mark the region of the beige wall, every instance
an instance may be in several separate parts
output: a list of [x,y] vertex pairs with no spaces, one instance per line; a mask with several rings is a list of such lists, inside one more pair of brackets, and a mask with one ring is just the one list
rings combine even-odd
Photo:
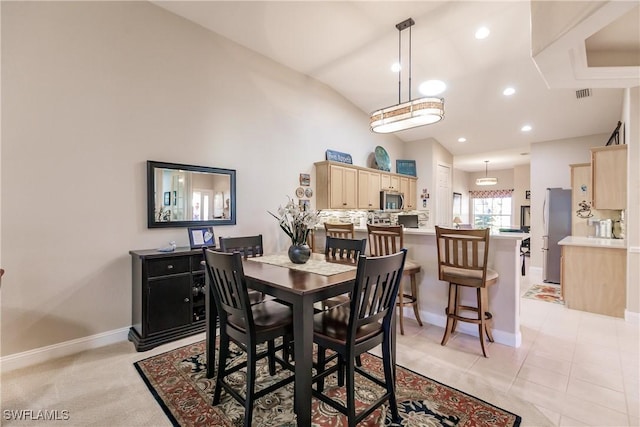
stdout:
[[605,145],[610,135],[596,135],[535,143],[531,145],[531,161],[530,165],[531,187],[531,267],[542,269],[542,247],[543,225],[542,219],[543,213],[543,206],[546,188],[571,188],[570,169],[569,164],[590,162],[590,147],[601,146]]
[[[416,169],[418,178],[417,185],[417,191],[418,193],[417,202],[419,210],[425,209],[429,210],[429,221],[428,226],[433,226],[436,217],[435,202],[437,198],[436,177],[438,164],[453,165],[453,157],[436,139],[428,139],[426,140],[407,142],[404,147],[405,153],[407,159],[416,159]],[[430,195],[426,208],[423,208],[422,201],[419,197],[425,187]],[[452,205],[452,191],[449,191],[449,205]]]
[[640,166],[640,86],[625,90],[623,114],[623,120],[625,124],[625,141],[628,145],[628,193],[628,206],[626,220],[628,249],[627,264],[627,311],[626,316],[633,319],[636,323],[640,322]]
[[131,325],[131,265],[128,250],[163,247],[172,239],[182,246],[188,245],[186,229],[146,229],[146,159],[237,169],[238,226],[216,227],[217,235],[263,233],[267,250],[284,249],[286,238],[266,211],[275,209],[293,195],[301,173],[310,173],[315,187],[314,161],[323,160],[327,148],[352,154],[355,164],[364,166],[376,145],[385,146],[393,162],[404,157],[402,144],[393,136],[373,135],[368,128],[368,116],[325,85],[274,63],[147,2],[2,2],[2,177],[1,246],[3,267],[10,272],[3,281],[1,314],[2,354],[7,355],[127,327]]

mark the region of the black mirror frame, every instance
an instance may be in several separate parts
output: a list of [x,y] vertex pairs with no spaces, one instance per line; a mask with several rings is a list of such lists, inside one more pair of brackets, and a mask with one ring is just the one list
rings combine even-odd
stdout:
[[[167,228],[172,227],[176,228],[189,227],[200,227],[226,225],[236,225],[236,170],[220,168],[151,161],[147,161],[147,210],[148,228]],[[195,172],[211,173],[229,175],[230,179],[230,219],[224,219],[192,221],[176,221],[160,222],[155,220],[155,214],[154,210],[155,204],[155,177],[154,170],[157,168],[172,169],[177,169]]]

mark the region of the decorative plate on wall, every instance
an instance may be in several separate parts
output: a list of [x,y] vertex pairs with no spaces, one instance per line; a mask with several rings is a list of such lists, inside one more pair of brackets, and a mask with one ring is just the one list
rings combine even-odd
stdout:
[[303,187],[298,187],[295,192],[297,198],[301,198],[304,197],[305,193],[305,191]]
[[307,188],[306,190],[305,188],[305,195],[307,198],[311,198],[313,195],[313,190],[311,188]]
[[375,151],[375,158],[378,169],[385,171],[390,171],[391,162],[388,154],[384,148],[380,146],[376,146]]

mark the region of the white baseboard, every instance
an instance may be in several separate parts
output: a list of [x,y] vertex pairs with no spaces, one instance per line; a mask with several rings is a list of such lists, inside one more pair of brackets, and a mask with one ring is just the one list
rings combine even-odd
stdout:
[[[522,337],[520,332],[514,334],[494,329],[493,328],[492,333],[495,342],[512,347],[520,348],[522,341]],[[443,315],[436,315],[420,311],[421,317],[428,323],[445,328],[446,326],[446,317]],[[462,322],[458,322],[456,329],[456,333],[459,332],[478,337],[478,326]]]
[[636,325],[640,325],[640,313],[636,312],[633,312],[626,310],[624,315],[625,321],[631,324]]
[[88,350],[97,348],[127,340],[130,327],[126,327],[120,329],[109,331],[94,335],[51,345],[19,353],[13,354],[0,358],[0,365],[2,373],[40,363]]

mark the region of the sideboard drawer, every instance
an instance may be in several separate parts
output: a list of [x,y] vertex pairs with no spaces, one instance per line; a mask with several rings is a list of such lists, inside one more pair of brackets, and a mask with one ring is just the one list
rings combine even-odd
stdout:
[[189,257],[183,256],[185,257],[179,257],[164,259],[149,260],[147,263],[148,273],[148,277],[155,277],[190,272]]

